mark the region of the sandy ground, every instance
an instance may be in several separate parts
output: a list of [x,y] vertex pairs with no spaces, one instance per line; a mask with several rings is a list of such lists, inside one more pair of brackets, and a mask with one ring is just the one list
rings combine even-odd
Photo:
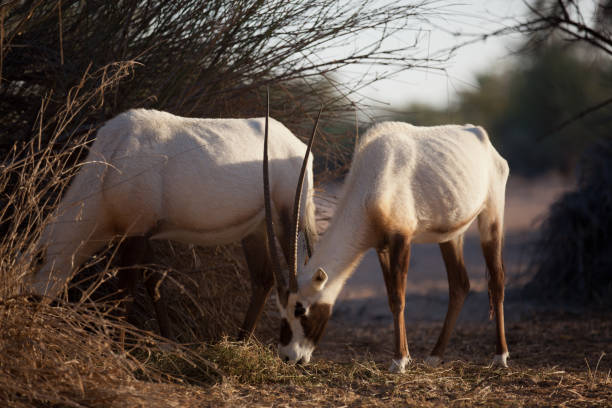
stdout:
[[[529,181],[519,177],[510,177],[507,188],[506,202],[504,260],[506,268],[507,299],[506,318],[511,321],[520,318],[531,310],[532,306],[513,295],[514,289],[521,286],[530,278],[525,272],[529,259],[530,245],[537,235],[537,228],[551,203],[562,194],[573,187],[573,183],[555,174]],[[438,246],[434,244],[413,244],[407,285],[406,316],[408,321],[435,321],[443,319],[446,311],[448,287],[443,263]],[[345,320],[376,321],[391,319],[386,300],[386,292],[377,256],[374,250],[370,250],[344,288],[335,307],[335,319]],[[488,319],[488,304],[486,290],[486,272],[475,222],[465,235],[464,254],[472,289],[459,320],[483,321]],[[321,231],[327,227],[327,220],[333,212],[335,199],[340,190],[340,184],[327,184],[316,199]]]

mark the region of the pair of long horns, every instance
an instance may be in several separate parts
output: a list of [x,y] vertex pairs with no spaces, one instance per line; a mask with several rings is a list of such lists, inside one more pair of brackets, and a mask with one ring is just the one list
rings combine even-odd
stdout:
[[292,230],[290,246],[289,273],[289,289],[287,289],[287,285],[281,269],[276,246],[276,238],[273,224],[271,206],[268,163],[269,109],[269,90],[267,90],[267,108],[265,122],[264,151],[263,168],[264,192],[264,200],[268,242],[273,272],[276,283],[279,299],[283,307],[287,305],[289,291],[293,293],[298,292],[297,275],[297,250],[301,199],[303,184],[309,157],[316,132],[320,116],[322,112],[322,106],[319,112],[311,135],[308,144],[297,185],[294,203]]

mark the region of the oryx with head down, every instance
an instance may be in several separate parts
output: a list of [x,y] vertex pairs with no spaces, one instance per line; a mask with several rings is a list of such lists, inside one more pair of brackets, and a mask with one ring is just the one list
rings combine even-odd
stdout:
[[[137,109],[123,113],[106,123],[99,131],[86,159],[42,234],[37,250],[37,264],[29,282],[29,288],[35,295],[55,297],[62,291],[75,269],[111,241],[127,237],[127,257],[131,263],[140,263],[149,239],[166,239],[204,246],[241,241],[251,277],[252,289],[251,299],[241,332],[243,338],[252,333],[274,281],[268,255],[261,166],[264,140],[264,126],[268,127],[268,119],[202,119],[178,117],[169,113],[152,110]],[[294,191],[306,146],[284,125],[272,118],[269,125],[269,134],[275,139],[269,157],[270,177],[269,190],[277,234],[288,243],[291,226]],[[303,186],[304,203],[299,213],[300,223],[309,243],[315,243],[316,233],[313,193],[312,161],[307,161]],[[155,306],[161,333],[167,337],[171,335],[163,299],[156,297]],[[152,296],[158,279],[148,279],[147,288]],[[288,256],[289,245],[283,245],[284,253]]]
[[[495,316],[497,341],[494,362],[506,367],[508,352],[505,336],[503,304],[504,292],[504,275],[502,252],[505,188],[509,172],[508,164],[493,147],[485,130],[481,127],[452,125],[429,127],[419,127],[397,122],[383,122],[370,128],[356,147],[352,165],[343,187],[343,191],[330,226],[321,238],[307,264],[298,271],[296,263],[291,265],[289,287],[279,285],[279,305],[282,318],[279,353],[287,361],[308,362],[325,328],[338,294],[368,248],[376,248],[382,269],[394,322],[395,355],[391,365],[391,371],[403,372],[410,359],[406,337],[404,314],[406,279],[412,243],[439,243],[448,276],[450,300],[442,332],[427,361],[436,366],[441,360],[452,330],[469,289],[469,282],[463,258],[463,237],[470,224],[477,218],[482,248],[489,273],[490,313]],[[271,193],[266,189],[266,200]]]

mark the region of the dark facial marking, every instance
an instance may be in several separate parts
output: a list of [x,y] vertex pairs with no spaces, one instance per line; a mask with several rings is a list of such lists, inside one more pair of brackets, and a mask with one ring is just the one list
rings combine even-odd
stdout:
[[331,314],[331,305],[326,303],[316,303],[310,306],[308,316],[301,316],[300,319],[305,337],[311,341],[316,346],[320,340]]
[[305,309],[301,303],[302,302],[297,302],[295,306],[295,309],[294,313],[295,317],[299,317],[304,315],[305,313]]
[[280,342],[281,345],[285,346],[290,343],[290,342],[292,338],[292,332],[287,320],[283,318],[281,321]]

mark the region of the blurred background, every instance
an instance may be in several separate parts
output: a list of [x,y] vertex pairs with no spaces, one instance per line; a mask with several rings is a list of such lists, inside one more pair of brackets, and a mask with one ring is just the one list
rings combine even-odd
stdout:
[[[444,4],[443,11],[419,29],[402,37],[402,41],[420,43],[419,53],[442,63],[394,73],[364,89],[359,96],[372,107],[367,111],[373,120],[399,120],[421,125],[478,123],[487,129],[497,149],[510,163],[511,175],[507,186],[505,260],[508,294],[507,319],[514,320],[551,307],[558,310],[575,311],[583,306],[609,308],[612,282],[611,247],[607,240],[610,217],[611,124],[610,3],[593,1],[569,2],[484,1],[467,4]],[[437,245],[414,245],[410,265],[406,313],[409,319],[439,320],[446,312],[447,286],[444,267]],[[375,251],[370,251],[341,296],[341,311],[357,320],[365,315],[372,319],[389,320],[384,287]],[[486,274],[476,227],[472,225],[466,236],[465,255],[473,290],[482,296],[472,295],[466,303],[461,320],[486,321]],[[391,72],[381,68],[375,75]],[[320,201],[324,209],[329,199]],[[327,191],[337,191],[338,184]]]
[[[485,126],[497,150],[509,161],[511,172],[507,193],[505,258],[508,288],[508,319],[517,319],[542,305],[558,309],[612,307],[612,145],[610,131],[612,115],[612,2],[608,0],[476,1],[466,5],[442,0],[396,1],[235,1],[71,0],[52,1],[10,0],[0,4],[0,148],[3,164],[0,226],[5,263],[38,237],[31,223],[40,226],[76,169],[69,167],[83,158],[97,128],[110,118],[130,108],[147,107],[193,117],[250,117],[263,115],[265,85],[271,86],[272,114],[300,137],[305,137],[321,104],[325,105],[321,137],[315,149],[315,174],[321,233],[332,214],[339,187],[350,163],[355,140],[376,120],[398,120],[420,125],[470,123]],[[204,338],[235,331],[240,318],[216,319],[221,310],[245,310],[247,300],[224,293],[244,293],[248,285],[240,252],[236,247],[197,250],[165,244],[157,249],[159,267],[173,269],[178,277],[164,289],[177,297],[188,288],[199,305],[209,303],[215,307],[187,306],[197,316],[189,320],[175,305],[176,323],[190,328],[183,339]],[[409,274],[408,318],[441,320],[446,310],[446,277],[437,245],[414,247]],[[389,319],[382,277],[375,257],[370,252],[346,286],[335,314],[338,319]],[[473,291],[461,319],[484,320],[487,315],[485,267],[474,228],[467,233],[465,250]],[[37,180],[32,184],[45,191],[35,210],[22,207],[29,200],[13,198],[21,192],[24,171]],[[50,157],[61,157],[62,167],[38,168]],[[230,287],[225,283],[230,270],[235,279]],[[33,159],[28,166],[19,165],[27,158]],[[202,320],[216,327],[202,327]]]

